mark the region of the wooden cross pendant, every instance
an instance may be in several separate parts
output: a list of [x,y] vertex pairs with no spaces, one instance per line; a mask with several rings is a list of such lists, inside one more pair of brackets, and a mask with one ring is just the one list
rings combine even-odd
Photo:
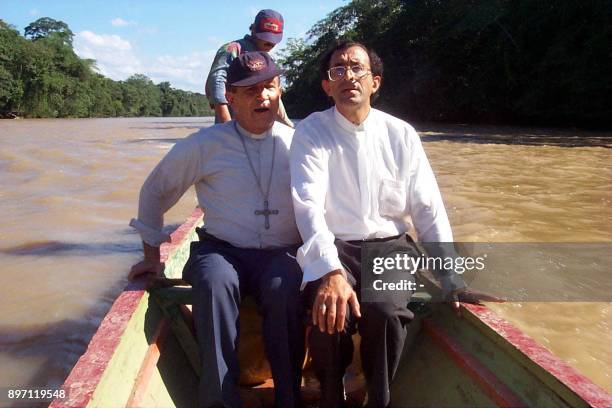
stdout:
[[266,199],[264,202],[264,209],[262,210],[255,210],[254,213],[256,215],[264,215],[265,219],[265,229],[270,229],[269,216],[271,215],[275,215],[279,214],[279,210],[275,209],[270,210],[269,207],[269,203]]

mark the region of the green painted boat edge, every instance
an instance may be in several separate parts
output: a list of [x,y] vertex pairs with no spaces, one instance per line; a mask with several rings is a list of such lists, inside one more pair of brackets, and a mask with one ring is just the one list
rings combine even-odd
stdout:
[[[79,360],[63,385],[69,394],[67,399],[53,401],[51,407],[114,406],[124,406],[133,392],[134,378],[128,377],[138,371],[141,365],[137,360],[146,353],[147,342],[137,346],[132,345],[130,338],[139,338],[137,331],[143,331],[143,316],[152,305],[142,283],[128,285],[106,316],[84,355]],[[555,394],[569,406],[612,407],[612,396],[597,386],[505,321],[485,306],[462,305],[463,317],[461,324],[469,323],[472,330],[476,330],[496,345],[547,387],[549,392]],[[165,275],[175,279],[181,276],[182,267],[188,256],[190,242],[195,239],[195,228],[202,223],[202,211],[196,210],[193,215],[172,234],[173,238],[171,244],[162,246],[162,254],[167,260]],[[118,375],[116,371],[132,360],[135,367]],[[444,320],[453,321],[444,312],[438,318],[447,330],[448,324]],[[113,331],[117,338],[104,342],[98,337],[107,336]],[[127,359],[120,355],[134,353],[134,359]],[[412,337],[419,341],[422,335],[413,332]],[[117,389],[113,386],[117,381],[124,382]],[[108,398],[114,394],[118,397],[112,403]],[[486,360],[480,356],[479,360],[486,366]],[[104,327],[111,324],[112,330]]]
[[[131,347],[132,338],[139,329],[142,334],[144,327],[145,315],[149,309],[149,296],[145,289],[145,279],[128,284],[113,304],[91,340],[86,351],[79,359],[62,386],[67,398],[54,400],[49,406],[54,408],[65,407],[104,406],[125,406],[129,397],[128,387],[131,391],[136,377],[123,376],[139,371],[140,361],[121,375],[122,363],[133,360],[125,358],[124,353],[144,357],[144,350],[150,345],[146,343],[137,345],[135,349]],[[160,248],[162,261],[166,264],[165,273],[168,278],[180,276],[183,265],[188,257],[190,244],[195,238],[195,228],[202,225],[203,212],[197,208],[189,218],[171,234],[171,242],[163,244]],[[108,399],[113,398],[112,404]]]

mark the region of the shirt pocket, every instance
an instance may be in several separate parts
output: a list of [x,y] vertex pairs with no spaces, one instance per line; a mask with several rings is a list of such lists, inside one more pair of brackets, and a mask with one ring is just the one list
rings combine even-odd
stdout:
[[404,212],[407,200],[405,183],[400,180],[386,179],[382,179],[380,184],[379,193],[379,211],[380,215],[394,217]]

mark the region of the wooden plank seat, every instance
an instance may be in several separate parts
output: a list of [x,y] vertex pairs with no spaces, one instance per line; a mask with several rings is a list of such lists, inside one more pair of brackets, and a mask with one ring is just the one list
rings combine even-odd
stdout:
[[[238,353],[241,372],[239,384],[244,387],[253,387],[257,392],[257,398],[264,401],[256,406],[267,406],[272,404],[273,398],[271,372],[265,354],[261,326],[261,318],[258,314],[255,302],[251,297],[246,297],[240,307],[240,319],[241,335]],[[190,307],[193,303],[193,291],[187,283],[179,279],[156,278],[149,291],[169,321],[171,329],[185,353],[192,368],[198,377],[202,371]],[[365,396],[365,381],[362,374],[359,353],[355,353],[354,361],[347,370],[346,381],[346,388],[350,406],[360,406]],[[306,404],[316,406],[319,394],[319,385],[313,373],[309,368],[308,346],[306,342],[302,392]],[[427,303],[432,297],[425,292],[414,293],[409,307],[420,318],[427,313]],[[415,337],[421,324],[415,324],[409,337]],[[353,338],[357,351],[361,340],[357,333]],[[305,331],[312,330],[308,326]]]
[[[191,312],[191,305],[193,305],[193,292],[191,287],[185,282],[179,279],[157,278],[149,290],[153,298],[160,307],[168,320],[172,330],[184,351],[196,375],[200,378],[201,368],[199,350],[195,335],[195,329]],[[240,307],[240,322],[241,338],[238,352],[241,370],[239,384],[243,386],[255,386],[266,382],[271,376],[270,368],[265,356],[264,346],[261,331],[262,318],[258,315],[256,305],[252,297],[245,297]]]

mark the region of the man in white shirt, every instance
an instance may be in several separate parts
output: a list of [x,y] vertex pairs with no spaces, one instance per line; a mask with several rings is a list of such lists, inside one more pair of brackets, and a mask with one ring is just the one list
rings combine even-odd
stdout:
[[[335,101],[335,106],[325,111],[312,114],[297,125],[291,149],[291,182],[296,221],[304,243],[296,255],[304,274],[302,286],[305,290],[306,306],[312,305],[313,329],[309,338],[315,372],[321,384],[321,407],[338,407],[344,404],[342,377],[352,358],[353,347],[350,335],[355,332],[357,319],[361,340],[362,363],[367,384],[368,407],[386,407],[390,405],[389,385],[398,366],[406,334],[406,327],[413,317],[407,306],[411,292],[407,291],[385,302],[361,302],[361,243],[365,241],[386,242],[413,251],[414,247],[406,236],[411,218],[421,242],[453,242],[453,236],[436,180],[416,132],[408,123],[372,108],[370,104],[380,87],[382,78],[382,61],[373,51],[358,43],[344,42],[338,44],[322,60],[320,73],[324,92]],[[447,272],[440,275],[444,289],[455,296],[465,285],[456,274]]]
[[205,214],[205,229],[199,231],[200,241],[192,243],[189,258],[183,271],[183,278],[191,284],[195,293],[193,312],[202,363],[198,407],[237,407],[241,405],[237,388],[239,373],[237,356],[239,308],[242,296],[253,295],[263,318],[264,342],[275,385],[275,402],[279,407],[302,407],[300,391],[301,367],[304,350],[299,291],[302,274],[292,255],[298,249],[300,239],[295,222],[290,191],[289,152],[293,129],[274,121],[280,95],[279,70],[266,52],[251,52],[238,56],[229,67],[227,98],[235,113],[235,120],[204,129],[177,143],[150,174],[140,192],[138,218],[130,222],[142,236],[145,259],[131,268],[130,280],[149,272],[159,273],[163,267],[160,262],[159,245],[169,238],[162,230],[164,213],[175,204],[188,188],[193,185]]

